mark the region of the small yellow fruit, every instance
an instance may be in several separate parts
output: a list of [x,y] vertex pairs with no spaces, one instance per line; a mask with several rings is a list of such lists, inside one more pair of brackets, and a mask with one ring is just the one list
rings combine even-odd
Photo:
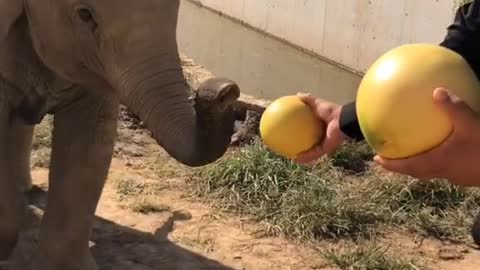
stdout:
[[266,146],[276,153],[284,157],[291,159],[296,158],[298,154],[311,148],[321,140],[323,135],[323,127],[322,123],[315,115],[309,106],[303,102],[296,96],[284,96],[274,101],[267,107],[262,116],[260,122],[260,134],[262,139]]
[[474,110],[478,112],[480,108],[480,89],[478,79],[466,61],[457,53],[439,45],[427,44],[407,44],[395,48],[387,52],[376,60],[366,73],[362,80],[357,93],[356,108],[360,127],[368,144],[381,156],[393,159],[410,157],[429,150],[443,142],[450,134],[453,126],[448,116],[434,103],[432,95],[435,89],[441,87],[448,89],[462,99]]

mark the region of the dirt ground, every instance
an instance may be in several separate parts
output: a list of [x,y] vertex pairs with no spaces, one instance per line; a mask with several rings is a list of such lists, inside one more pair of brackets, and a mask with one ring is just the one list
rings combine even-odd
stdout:
[[[101,269],[132,270],[174,270],[215,269],[219,270],[254,269],[324,269],[324,263],[315,254],[314,249],[298,246],[281,239],[255,237],[255,227],[238,219],[225,217],[214,211],[207,205],[187,196],[185,189],[185,178],[167,176],[172,169],[184,170],[166,155],[144,131],[121,128],[115,155],[105,189],[102,195],[93,232],[91,249]],[[21,244],[17,251],[17,260],[25,260],[32,252],[38,229],[39,219],[46,202],[48,170],[43,168],[34,168],[33,175],[35,188],[30,195],[33,226],[23,235]],[[160,179],[158,170],[165,171],[165,176]]]
[[[315,247],[295,244],[280,238],[263,237],[257,233],[257,226],[237,217],[232,217],[216,212],[212,207],[189,196],[186,186],[185,168],[170,159],[145,131],[128,128],[133,124],[127,121],[121,121],[118,141],[108,180],[99,205],[92,237],[92,250],[101,270],[201,270],[205,269],[228,270],[315,270],[336,269],[323,260]],[[446,244],[435,240],[427,239],[420,243],[414,236],[391,232],[384,241],[400,254],[421,256],[427,260],[432,269],[445,270],[475,270],[480,264],[480,251],[461,245]],[[22,260],[30,254],[35,241],[39,218],[45,205],[45,198],[48,187],[47,181],[48,169],[36,168],[32,171],[36,188],[30,195],[31,202],[30,209],[33,215],[32,226],[22,237],[21,243],[16,253],[17,260]]]

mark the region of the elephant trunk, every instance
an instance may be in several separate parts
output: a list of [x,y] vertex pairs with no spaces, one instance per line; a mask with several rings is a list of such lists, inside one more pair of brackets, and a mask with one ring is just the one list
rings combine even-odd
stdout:
[[[233,114],[223,112],[221,116],[208,109],[203,110],[195,100],[191,98],[191,89],[185,79],[181,68],[180,59],[175,59],[166,66],[163,60],[161,65],[154,60],[150,60],[123,75],[122,86],[122,102],[145,123],[147,128],[156,140],[174,159],[188,166],[202,166],[215,161],[223,155],[228,147],[233,129]],[[168,68],[158,69],[163,66]]]

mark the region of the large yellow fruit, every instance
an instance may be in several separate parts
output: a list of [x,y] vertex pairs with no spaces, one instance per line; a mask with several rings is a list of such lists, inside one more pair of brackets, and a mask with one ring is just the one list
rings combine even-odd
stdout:
[[438,45],[428,44],[407,44],[395,48],[387,52],[374,62],[372,66],[368,69],[358,89],[356,109],[360,127],[369,145],[381,156],[393,159],[410,157],[429,150],[443,142],[450,134],[453,126],[447,115],[434,103],[432,96],[435,89],[439,87],[447,88],[462,99],[475,111],[480,111],[480,94],[479,83],[473,71],[462,56],[453,51]]
[[262,116],[260,122],[260,134],[264,144],[274,152],[284,157],[292,159],[296,158],[299,153],[308,150],[320,141],[323,135],[323,127],[322,123],[315,115],[308,105],[303,102],[296,96],[284,96],[274,101],[267,107]]

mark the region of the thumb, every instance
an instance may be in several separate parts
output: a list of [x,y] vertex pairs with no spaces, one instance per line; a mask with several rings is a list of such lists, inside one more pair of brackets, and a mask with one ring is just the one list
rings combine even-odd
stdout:
[[467,125],[468,126],[476,117],[475,112],[471,109],[469,105],[457,96],[450,91],[443,88],[439,88],[434,90],[433,97],[434,101],[439,105],[444,112],[446,112],[455,126],[460,127]]
[[316,104],[315,105],[316,101],[315,98],[309,93],[297,93],[297,97],[301,99],[300,100],[307,104],[309,107],[314,108],[315,108]]

